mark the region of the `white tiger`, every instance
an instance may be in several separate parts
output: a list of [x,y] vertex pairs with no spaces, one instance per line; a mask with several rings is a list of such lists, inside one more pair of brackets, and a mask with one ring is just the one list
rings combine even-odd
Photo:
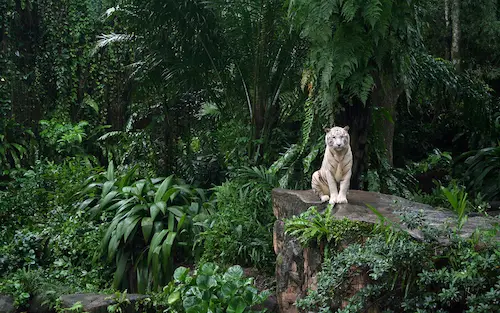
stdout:
[[[325,152],[321,168],[313,174],[311,184],[314,191],[320,198],[322,202],[329,201],[330,204],[341,203],[347,203],[347,192],[349,188],[352,171],[352,153],[350,145],[350,137],[348,133],[349,126],[342,128],[340,127],[326,128],[325,142],[326,144]],[[340,185],[340,191],[337,190],[337,181]]]

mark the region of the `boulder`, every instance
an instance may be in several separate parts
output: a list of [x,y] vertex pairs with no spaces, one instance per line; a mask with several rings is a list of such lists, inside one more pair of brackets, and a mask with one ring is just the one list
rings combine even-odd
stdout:
[[[293,313],[298,312],[294,304],[297,299],[304,296],[309,288],[313,289],[317,286],[316,274],[320,271],[322,256],[320,248],[302,247],[296,238],[285,235],[284,230],[284,220],[296,216],[305,211],[311,206],[315,206],[321,211],[326,208],[327,203],[322,203],[312,190],[296,190],[274,189],[272,193],[274,214],[277,219],[274,225],[273,245],[277,256],[276,263],[276,294],[280,312]],[[425,220],[431,225],[439,226],[447,222],[453,224],[457,218],[454,212],[436,209],[428,205],[410,201],[400,197],[371,192],[355,190],[349,190],[348,198],[349,204],[336,204],[331,214],[339,218],[348,218],[355,221],[361,221],[375,224],[379,222],[378,216],[371,211],[367,205],[374,207],[387,219],[400,225],[400,219],[394,211],[423,212]],[[490,228],[494,222],[498,222],[498,218],[491,218],[477,215],[469,217],[461,232],[461,236],[468,237],[478,228]],[[422,234],[417,230],[409,230],[403,225],[400,226],[416,239],[422,239]],[[352,283],[357,286],[352,286],[353,291],[359,290],[365,283],[361,277]]]
[[[108,306],[117,302],[114,299],[114,295],[91,293],[76,293],[78,294],[61,295],[61,308],[70,308],[76,303],[80,302],[82,306],[83,312],[96,313],[107,313]],[[36,313],[44,313],[51,312],[48,306],[40,296],[35,296],[30,302],[30,308],[29,312]],[[132,313],[137,312],[135,309],[135,303],[140,300],[148,297],[149,296],[138,294],[127,294],[127,299],[131,302],[125,306],[123,312]]]
[[11,296],[7,295],[4,295],[0,294],[0,313],[14,313],[15,311],[14,304],[14,300]]
[[[62,307],[67,308],[72,307],[75,303],[80,302],[83,308],[83,311],[91,313],[107,313],[107,307],[112,304],[117,303],[113,299],[113,295],[109,295],[88,293],[84,293],[80,294],[75,294],[65,295],[61,296]],[[135,307],[135,303],[140,300],[147,298],[149,296],[138,294],[127,294],[127,299],[131,302],[128,304],[123,312],[133,313],[136,312]]]

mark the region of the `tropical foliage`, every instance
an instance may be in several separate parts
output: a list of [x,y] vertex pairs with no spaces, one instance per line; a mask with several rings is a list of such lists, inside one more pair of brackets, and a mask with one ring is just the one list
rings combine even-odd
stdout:
[[[263,300],[267,294],[258,295],[237,267],[222,272],[229,265],[255,267],[265,275],[275,267],[272,237],[273,217],[271,191],[275,187],[309,189],[311,174],[320,166],[324,150],[323,127],[349,125],[354,158],[351,188],[394,194],[457,212],[461,226],[470,214],[492,214],[499,204],[500,76],[498,2],[491,0],[416,1],[372,0],[315,1],[311,0],[206,0],[1,0],[0,9],[0,235],[0,293],[14,294],[19,310],[28,310],[29,301],[38,294],[54,305],[59,293],[94,291],[124,292],[150,292],[159,295],[158,309],[164,309],[170,297],[176,311],[242,311]],[[357,250],[324,258],[333,271],[353,265],[357,257],[365,268],[377,270],[383,282],[352,304],[352,308],[362,307],[366,301],[383,301],[390,310],[396,302],[407,305],[408,310],[495,310],[494,265],[496,248],[473,252],[470,242],[462,241],[445,251],[457,257],[439,268],[429,247],[398,236],[398,246],[384,244],[378,227],[369,242],[358,242]],[[305,244],[319,244],[323,250],[370,231],[367,226],[311,210],[288,222],[288,235],[296,236]],[[322,299],[332,296],[325,288],[310,302],[312,307],[326,307]],[[321,285],[342,284],[344,276],[332,277],[326,269]],[[485,276],[484,285],[470,285],[470,272]],[[473,298],[452,288],[468,285]],[[417,264],[416,256],[429,257],[432,261]],[[376,292],[395,295],[391,298],[377,299]],[[209,271],[208,286],[200,286]],[[476,267],[481,261],[492,268]],[[445,292],[431,289],[433,283]],[[377,254],[394,257],[388,261]]]
[[[173,270],[174,256],[178,262],[189,255],[194,237],[198,231],[192,220],[202,211],[202,203],[206,200],[202,191],[192,189],[187,185],[172,176],[165,178],[141,179],[135,180],[136,167],[126,171],[123,175],[115,176],[112,162],[107,171],[94,177],[89,178],[85,187],[76,195],[85,198],[79,206],[79,210],[88,210],[89,214],[104,220],[110,219],[110,223],[102,240],[102,253],[109,261],[113,260],[116,267],[113,284],[116,289],[122,287],[141,292],[152,289],[157,289],[170,281]],[[131,270],[136,273],[130,275]],[[128,272],[130,277],[125,277]]]
[[174,275],[174,279],[169,285],[164,287],[162,294],[159,295],[161,305],[165,306],[165,312],[185,313],[206,312],[266,312],[263,310],[251,310],[253,306],[263,303],[271,293],[267,291],[259,292],[252,284],[252,280],[244,277],[243,269],[239,266],[232,266],[222,273],[218,266],[212,263],[206,263],[194,273],[190,274],[189,269],[182,267],[176,269]]
[[[353,243],[341,251],[330,251],[325,258],[322,271],[318,276],[318,290],[308,292],[308,296],[298,302],[298,307],[307,311],[324,312],[357,312],[371,308],[402,312],[447,312],[454,310],[461,312],[483,312],[499,309],[498,303],[495,298],[498,294],[498,267],[492,265],[498,262],[498,242],[491,237],[485,236],[478,239],[464,239],[454,232],[445,231],[426,225],[419,216],[405,217],[412,221],[410,225],[423,231],[426,237],[425,243],[417,242],[404,232],[384,227],[379,227],[377,233],[369,238],[363,243]],[[350,284],[354,277],[366,277],[369,283],[353,295]],[[436,256],[435,252],[437,238],[449,237],[450,244]],[[350,299],[345,303],[341,303],[346,297]],[[482,245],[483,249],[477,249],[478,244]]]

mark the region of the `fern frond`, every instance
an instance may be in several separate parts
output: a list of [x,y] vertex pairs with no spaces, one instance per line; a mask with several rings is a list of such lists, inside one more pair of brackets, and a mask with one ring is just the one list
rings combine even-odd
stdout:
[[314,119],[314,103],[312,98],[310,95],[306,101],[304,105],[304,119],[302,127],[302,139],[301,146],[299,154],[303,154],[304,148],[308,145]]
[[91,55],[94,55],[99,50],[113,43],[128,41],[132,41],[134,39],[134,35],[110,33],[112,34],[105,34],[98,36],[98,40],[94,48],[91,53]]
[[346,22],[351,22],[354,18],[359,8],[359,6],[356,0],[346,0],[345,2],[344,0],[342,7],[341,14],[345,21]]
[[368,0],[365,5],[364,8],[363,12],[363,16],[366,22],[374,29],[376,24],[381,16],[382,11],[383,11],[382,7],[382,3],[378,0]]
[[323,135],[322,137],[318,138],[317,142],[306,157],[303,160],[303,173],[305,174],[309,172],[312,163],[316,158],[320,152],[323,152],[325,147]]
[[300,146],[297,144],[293,144],[283,155],[270,166],[269,171],[270,172],[275,174],[286,166],[290,164],[290,162],[296,158],[300,151]]
[[104,141],[108,139],[113,138],[120,136],[121,136],[125,133],[122,131],[111,131],[101,136],[96,140],[100,141]]

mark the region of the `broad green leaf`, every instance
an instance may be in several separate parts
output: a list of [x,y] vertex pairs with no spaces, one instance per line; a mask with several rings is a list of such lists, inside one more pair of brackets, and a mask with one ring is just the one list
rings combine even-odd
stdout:
[[209,289],[213,287],[217,286],[217,282],[213,276],[214,275],[204,275],[202,274],[197,276],[196,279],[196,285],[202,289]]
[[151,264],[151,260],[153,256],[154,251],[160,244],[163,240],[166,235],[168,234],[168,230],[165,229],[158,233],[155,233],[151,241],[150,248],[149,246],[148,260],[147,264]]
[[218,266],[213,263],[212,263],[206,262],[208,263],[203,264],[199,272],[200,274],[210,276],[214,275],[218,268]]
[[166,209],[167,207],[166,202],[162,201],[154,203],[159,207],[159,208],[164,215],[166,214]]
[[112,212],[117,208],[116,214],[125,213],[125,211],[129,208],[135,204],[131,202],[135,199],[132,198],[127,199],[121,200],[112,205],[108,207],[108,211]]
[[250,303],[254,301],[258,292],[257,288],[249,285],[244,287],[245,289],[244,294],[243,292],[243,297],[246,302],[246,303]]
[[108,166],[107,172],[106,173],[106,177],[108,181],[111,181],[115,179],[114,174],[114,166],[112,161],[111,161]]
[[192,193],[191,189],[190,189],[185,185],[174,185],[174,186],[177,190],[187,194],[191,194]]
[[174,291],[176,292],[171,293],[168,298],[167,301],[168,304],[171,305],[180,300],[180,292],[178,291]]
[[84,210],[91,204],[94,199],[92,198],[88,198],[90,199],[87,199],[80,203],[79,208],[78,206],[78,210]]
[[145,263],[146,259],[141,259],[143,260],[139,260],[139,262],[136,266],[137,280],[137,284],[138,292],[141,293],[146,293],[147,289],[149,274],[149,270],[147,264]]
[[173,175],[171,175],[164,180],[156,192],[154,202],[158,203],[158,202],[162,201],[165,194],[168,189],[172,183]]
[[117,236],[117,232],[115,231],[111,237],[109,241],[108,248],[108,260],[110,260],[115,256],[118,251],[118,247],[121,239],[121,235],[119,236]]
[[233,297],[237,291],[237,285],[232,281],[227,281],[222,284],[221,289],[222,296],[227,299],[229,299]]
[[175,187],[171,187],[165,192],[161,199],[161,201],[166,202],[169,200],[173,200],[178,192],[178,191]]
[[141,223],[142,231],[145,242],[146,243],[148,243],[152,232],[153,226],[153,219],[150,217],[144,217],[141,221]]
[[[122,192],[126,194],[129,194],[132,192],[132,188],[134,188],[130,186],[126,186],[122,188]],[[127,196],[129,195],[125,195]]]
[[160,211],[160,208],[156,205],[158,204],[152,204],[150,207],[150,215],[153,221],[154,220],[155,220],[158,215]]
[[186,217],[188,216],[184,215],[178,220],[177,229],[177,231],[182,230],[182,228],[186,220]]
[[131,185],[131,181],[135,173],[138,168],[138,165],[135,165],[134,167],[127,171],[126,175],[122,176],[122,177],[119,182],[118,186],[121,188],[125,188],[127,185]]
[[174,231],[175,223],[175,217],[171,212],[168,216],[168,227],[169,231]]
[[141,198],[142,198],[143,191],[145,186],[145,182],[138,182],[135,184],[135,188],[132,189],[132,193],[137,196]]
[[153,227],[154,233],[158,233],[162,231],[164,229],[164,225],[163,221],[154,221],[153,225],[154,225]]
[[231,267],[224,273],[223,278],[223,279],[227,281],[230,280],[237,280],[243,277],[244,273],[244,272],[240,265],[236,265]]
[[104,210],[109,203],[115,198],[118,193],[117,191],[112,191],[108,193],[99,203],[101,210]]
[[170,257],[172,249],[177,233],[173,232],[169,232],[169,233],[163,243],[161,251],[162,251],[164,273],[166,274],[171,259]]
[[243,313],[245,309],[247,306],[245,302],[242,297],[238,296],[239,297],[235,297],[230,300],[229,305],[226,311],[228,313]]
[[[135,205],[130,211],[125,214],[128,216],[130,216],[138,214],[145,215],[148,213],[148,206],[144,204],[138,204],[140,205]],[[133,204],[132,202],[131,204]]]
[[78,193],[78,194],[83,195],[87,194],[90,191],[96,188],[104,185],[100,183],[89,183],[91,184],[87,184],[83,190]]
[[116,229],[117,224],[120,222],[120,219],[115,219],[117,218],[113,219],[106,232],[101,244],[101,248],[103,253],[107,251],[108,250],[109,242],[113,233]]
[[181,217],[186,214],[185,213],[182,209],[184,209],[180,206],[171,206],[166,208],[171,212],[178,217]]
[[188,210],[191,215],[195,215],[198,214],[199,210],[199,204],[195,202],[194,202],[189,206]]
[[189,269],[181,266],[182,267],[178,267],[174,272],[173,276],[176,282],[180,282],[184,283],[189,273]]
[[[188,296],[184,298],[183,302],[183,306],[187,313],[189,309],[194,309],[195,307],[200,301],[197,297],[193,296]],[[201,313],[199,312],[193,311],[195,312],[193,313]]]
[[155,287],[159,286],[160,276],[160,269],[161,271],[160,264],[160,260],[159,256],[161,247],[158,247],[153,250],[151,267],[152,271],[152,274],[155,279],[153,281],[153,286]]
[[197,300],[202,300],[203,296],[203,293],[198,286],[193,286],[189,288],[189,289],[186,293],[186,295],[190,296],[191,295],[195,296]]
[[125,231],[124,232],[124,242],[126,243],[131,233],[135,230],[138,223],[141,218],[141,216],[130,216],[125,219],[123,224],[124,224]]
[[123,253],[119,255],[117,262],[117,268],[114,275],[113,285],[116,289],[120,288],[120,284],[122,280],[125,273],[127,263],[129,255],[128,253]]
[[21,155],[25,153],[26,151],[26,149],[22,146],[21,145],[16,143],[12,143],[11,145],[19,151]]

